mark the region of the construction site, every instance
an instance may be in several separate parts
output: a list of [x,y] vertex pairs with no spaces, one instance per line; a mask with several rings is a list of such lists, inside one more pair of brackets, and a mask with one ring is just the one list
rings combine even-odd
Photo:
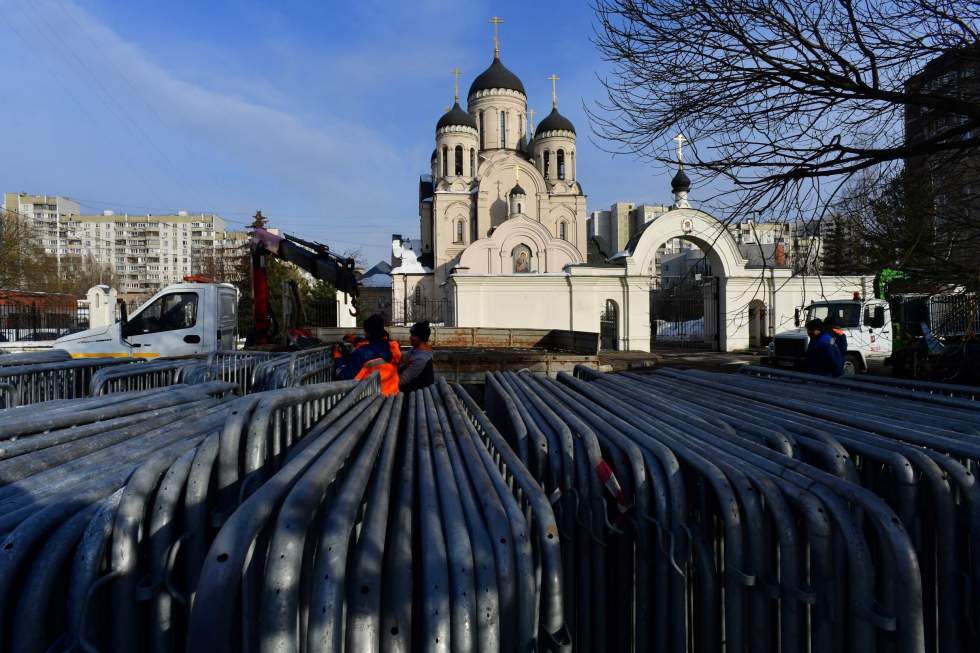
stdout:
[[734,374],[678,368],[602,373],[587,333],[521,334],[450,330],[435,334],[436,382],[417,391],[384,396],[377,372],[361,380],[337,381],[333,346],[287,352],[226,350],[180,357],[74,356],[62,349],[0,356],[0,650],[5,651],[592,651],[898,651],[909,653],[970,650],[980,615],[980,493],[974,477],[980,458],[980,408],[975,387],[865,376],[833,378],[747,365]]

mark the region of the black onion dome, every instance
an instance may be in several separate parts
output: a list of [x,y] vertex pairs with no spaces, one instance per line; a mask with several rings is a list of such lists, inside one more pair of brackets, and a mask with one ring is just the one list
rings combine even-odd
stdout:
[[691,181],[682,168],[679,168],[672,180],[671,185],[673,192],[686,192],[690,191],[691,185]]
[[560,114],[555,106],[551,112],[537,127],[535,131],[535,136],[551,131],[569,131],[576,134],[575,129],[570,120]]
[[526,193],[524,190],[517,182],[508,194],[512,196],[517,195],[525,195],[526,197]]
[[526,97],[526,93],[522,83],[519,78],[502,64],[499,57],[495,57],[490,66],[482,73],[475,78],[469,89],[468,98],[480,91],[495,89],[504,89],[513,90],[519,92]]
[[477,124],[475,118],[461,108],[457,101],[451,109],[442,116],[438,121],[436,129],[440,129],[444,127],[453,126],[462,126],[469,127],[473,129],[477,129]]

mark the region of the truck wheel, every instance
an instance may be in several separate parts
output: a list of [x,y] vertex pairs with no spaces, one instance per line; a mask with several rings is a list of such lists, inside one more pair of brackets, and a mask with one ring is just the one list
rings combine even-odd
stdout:
[[843,372],[845,376],[851,376],[861,372],[861,367],[859,358],[852,354],[848,354],[845,358],[843,368]]

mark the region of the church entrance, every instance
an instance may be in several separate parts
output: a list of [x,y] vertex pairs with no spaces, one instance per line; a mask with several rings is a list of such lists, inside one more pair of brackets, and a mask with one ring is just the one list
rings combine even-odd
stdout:
[[651,279],[650,304],[651,343],[653,349],[667,347],[706,349],[715,351],[719,350],[719,286],[717,276],[686,275],[682,277],[670,277],[662,276]]

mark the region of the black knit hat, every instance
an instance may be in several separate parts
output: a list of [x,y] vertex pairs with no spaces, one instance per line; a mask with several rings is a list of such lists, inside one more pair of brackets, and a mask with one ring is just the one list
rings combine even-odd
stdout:
[[417,337],[423,342],[427,342],[431,335],[431,329],[428,321],[421,321],[413,324],[413,325],[410,329],[410,334]]

